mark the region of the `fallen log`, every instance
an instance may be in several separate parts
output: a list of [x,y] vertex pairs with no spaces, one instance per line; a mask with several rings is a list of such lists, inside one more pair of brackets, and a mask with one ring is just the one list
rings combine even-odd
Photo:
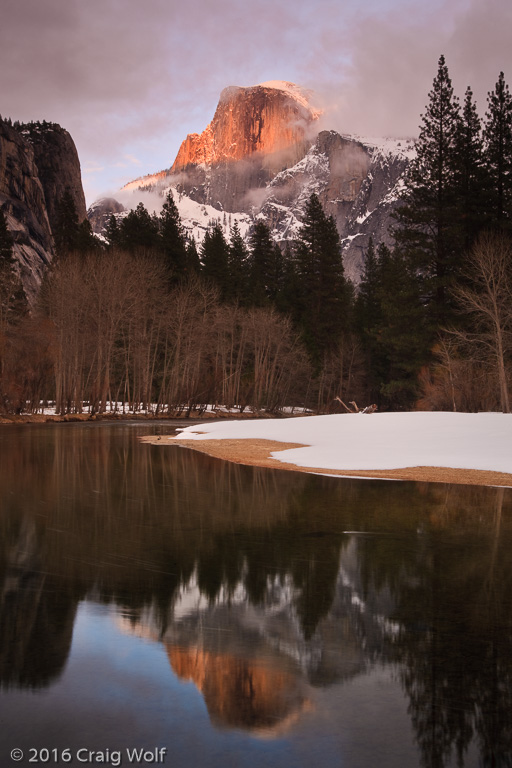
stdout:
[[354,405],[354,408],[350,408],[343,402],[339,396],[336,396],[334,399],[341,403],[344,408],[345,408],[347,412],[352,413],[370,414],[376,412],[378,408],[376,404],[372,404],[360,410],[355,401],[350,401],[350,405]]

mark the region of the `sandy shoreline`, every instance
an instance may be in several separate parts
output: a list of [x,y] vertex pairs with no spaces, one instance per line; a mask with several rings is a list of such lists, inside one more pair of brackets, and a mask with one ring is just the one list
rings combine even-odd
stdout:
[[393,470],[353,470],[347,471],[298,466],[294,464],[281,462],[271,457],[270,453],[304,446],[303,444],[289,443],[260,439],[221,439],[195,440],[177,439],[171,436],[148,436],[141,438],[142,442],[155,445],[177,445],[193,449],[213,457],[240,464],[320,474],[350,477],[361,477],[428,482],[493,486],[512,486],[512,474],[491,471],[423,466],[405,468]]

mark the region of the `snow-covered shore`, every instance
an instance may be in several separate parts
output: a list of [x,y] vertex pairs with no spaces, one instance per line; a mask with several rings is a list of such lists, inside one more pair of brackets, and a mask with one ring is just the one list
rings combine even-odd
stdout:
[[207,423],[186,428],[168,441],[247,440],[263,440],[300,444],[305,446],[272,452],[272,458],[284,463],[321,470],[389,470],[407,467],[439,467],[512,473],[512,415],[497,413],[410,412],[412,413],[346,414],[277,419]]

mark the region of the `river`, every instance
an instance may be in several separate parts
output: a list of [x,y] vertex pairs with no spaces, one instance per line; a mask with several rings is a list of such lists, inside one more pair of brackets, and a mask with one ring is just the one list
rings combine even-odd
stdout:
[[229,464],[179,447],[140,444],[141,434],[167,434],[181,422],[4,426],[0,432],[0,764],[166,765],[175,768],[224,767],[316,768],[321,767],[512,766],[512,493],[511,489],[332,478]]

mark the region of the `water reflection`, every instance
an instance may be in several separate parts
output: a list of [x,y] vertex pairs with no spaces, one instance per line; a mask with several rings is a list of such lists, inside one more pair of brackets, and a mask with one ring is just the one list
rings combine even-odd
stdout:
[[512,560],[512,495],[508,490],[419,484],[337,480],[226,464],[182,449],[139,445],[137,437],[147,428],[67,425],[9,430],[0,433],[0,684],[4,689],[35,688],[56,684],[67,663],[77,605],[85,598],[118,606],[120,628],[162,644],[176,676],[194,683],[203,696],[212,722],[223,728],[239,728],[272,737],[288,732],[314,707],[315,691],[356,679],[378,664],[395,669],[403,687],[423,766],[447,766],[454,755],[461,766],[475,743],[483,765],[512,765]]

